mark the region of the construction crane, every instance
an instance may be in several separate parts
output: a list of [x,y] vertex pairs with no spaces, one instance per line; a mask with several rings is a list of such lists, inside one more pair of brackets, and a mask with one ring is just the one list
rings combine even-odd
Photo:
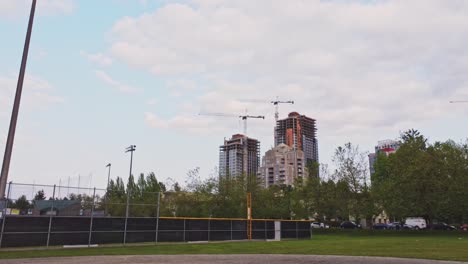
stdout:
[[270,102],[275,106],[275,125],[278,120],[279,118],[279,104],[294,104],[294,101],[290,100],[286,101],[282,101],[278,100],[278,97],[276,97],[276,100]]
[[294,101],[292,100],[283,101],[278,99],[278,95],[275,100],[267,101],[268,100],[250,99],[239,99],[238,101],[242,102],[255,103],[270,103],[274,105],[275,107],[275,125],[279,118],[279,104],[294,104]]
[[248,114],[242,115],[229,114],[221,113],[199,113],[199,115],[205,116],[209,116],[228,117],[236,117],[242,119],[244,122],[244,135],[247,135],[247,119],[252,118],[266,119],[265,118],[265,116],[247,115]]

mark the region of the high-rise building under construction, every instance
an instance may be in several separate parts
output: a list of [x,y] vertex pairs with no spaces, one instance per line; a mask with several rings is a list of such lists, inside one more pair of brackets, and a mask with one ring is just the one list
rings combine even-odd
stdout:
[[260,164],[260,142],[257,140],[241,134],[232,135],[232,138],[224,141],[224,145],[220,146],[219,165],[219,171],[220,177],[225,177],[229,176],[236,177],[242,175],[249,176],[256,175]]
[[296,112],[291,112],[287,118],[277,121],[275,132],[276,137],[275,142],[275,146],[282,144],[286,144],[294,149],[303,151],[305,156],[306,164],[319,161],[318,152],[318,143],[316,135],[317,128],[316,127],[316,120],[300,114]]

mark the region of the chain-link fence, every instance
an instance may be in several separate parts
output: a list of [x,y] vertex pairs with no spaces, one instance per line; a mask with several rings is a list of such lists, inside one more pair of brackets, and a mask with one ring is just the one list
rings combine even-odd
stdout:
[[[2,207],[0,239],[0,247],[75,245],[84,245],[113,243],[160,242],[207,241],[228,240],[246,240],[250,231],[252,239],[275,239],[275,220],[251,220],[251,225],[247,219],[216,218],[194,218],[160,217],[160,205],[163,194],[156,192],[138,192],[138,188],[131,189],[127,192],[115,190],[108,192],[104,189],[75,187],[52,185],[37,185],[10,183],[7,188],[7,198]],[[282,221],[280,232],[282,238],[310,238],[310,221]]]

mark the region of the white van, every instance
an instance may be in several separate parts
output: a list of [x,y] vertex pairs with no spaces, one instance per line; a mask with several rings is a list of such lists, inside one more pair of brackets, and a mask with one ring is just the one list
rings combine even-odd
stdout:
[[427,228],[427,224],[424,218],[420,217],[408,217],[410,218],[406,218],[405,225],[407,225],[415,229],[416,230],[424,229]]

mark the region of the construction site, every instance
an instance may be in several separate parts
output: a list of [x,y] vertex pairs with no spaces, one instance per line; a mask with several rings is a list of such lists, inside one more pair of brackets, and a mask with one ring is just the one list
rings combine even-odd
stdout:
[[224,145],[220,146],[220,159],[219,170],[221,178],[231,175],[241,175],[245,173],[247,175],[256,175],[260,162],[260,143],[257,139],[250,138],[245,135],[239,134],[234,134],[230,140],[224,140]]
[[275,131],[275,146],[282,144],[286,144],[294,149],[303,151],[305,155],[306,163],[314,162],[318,162],[319,159],[318,154],[318,142],[316,136],[316,120],[300,114],[296,112],[291,112],[287,118],[277,121]]

